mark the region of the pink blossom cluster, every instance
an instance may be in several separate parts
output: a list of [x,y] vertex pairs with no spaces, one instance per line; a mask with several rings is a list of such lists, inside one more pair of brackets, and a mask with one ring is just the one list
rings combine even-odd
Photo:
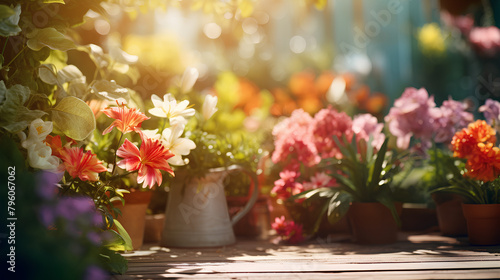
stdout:
[[485,100],[485,104],[479,107],[479,112],[482,112],[488,124],[497,126],[500,125],[500,102],[490,99]]
[[474,120],[473,114],[467,111],[467,106],[465,103],[453,100],[451,98],[443,102],[442,106],[435,110],[434,111],[434,121],[436,126],[434,140],[438,143],[449,143],[452,139],[456,132],[465,127]]
[[273,152],[272,159],[274,163],[281,162],[286,162],[288,166],[284,169],[298,170],[300,163],[302,163],[307,166],[313,166],[320,162],[320,158],[318,155],[315,145],[310,139],[309,127],[313,120],[311,116],[301,109],[299,109],[294,111],[290,117],[277,124],[273,129],[272,133],[275,139],[275,151]]
[[348,141],[351,141],[353,135],[352,124],[352,120],[345,112],[338,112],[330,106],[328,108],[320,110],[315,116],[312,122],[311,121],[310,133],[313,142],[321,158],[340,158],[343,156],[334,141],[333,135],[334,136],[341,140],[344,135]]
[[297,224],[293,221],[286,221],[284,216],[279,217],[281,218],[276,217],[274,223],[272,223],[272,228],[274,229],[284,242],[291,244],[296,244],[304,241],[304,237],[302,233],[303,229],[301,224]]
[[429,96],[428,92],[423,88],[419,89],[413,88],[406,88],[401,97],[395,100],[394,105],[390,110],[389,114],[385,117],[385,121],[389,123],[389,129],[392,134],[397,137],[397,146],[402,149],[408,149],[412,137],[419,140],[423,148],[428,148],[433,138],[437,143],[449,142],[452,138],[455,132],[466,126],[474,118],[471,113],[466,111],[467,107],[463,103],[451,100],[444,101],[442,107],[436,107],[433,96]]
[[494,26],[490,26],[486,27],[473,27],[468,36],[470,42],[475,49],[480,53],[486,56],[492,56],[496,54],[500,49],[500,29]]
[[283,163],[284,171],[280,173],[280,179],[277,180],[271,192],[281,199],[286,199],[305,190],[318,188],[335,186],[336,181],[327,174],[319,171],[307,181],[302,184],[298,182],[300,175],[299,171],[301,164],[307,167],[314,167],[324,158],[341,158],[342,155],[334,140],[336,136],[341,142],[344,136],[350,142],[355,133],[358,138],[367,141],[372,137],[372,145],[377,151],[384,141],[383,124],[378,122],[374,116],[367,114],[356,116],[353,121],[346,113],[337,111],[331,107],[320,110],[313,118],[301,109],[295,110],[290,117],[285,119],[275,126],[273,130],[275,149],[272,155],[273,163]]
[[372,139],[371,146],[378,150],[379,150],[385,139],[385,134],[383,133],[384,123],[378,123],[377,118],[370,114],[360,114],[362,115],[355,116],[352,123],[352,129],[358,139],[363,139],[368,142],[371,135]]
[[311,177],[309,182],[304,182],[303,185],[304,190],[309,190],[327,187],[332,187],[336,186],[336,181],[335,179],[324,172],[318,172],[313,176]]
[[285,171],[280,172],[280,178],[273,183],[275,184],[270,193],[276,194],[276,197],[283,200],[288,198],[293,195],[300,193],[305,190],[302,184],[301,184],[295,180],[300,176],[300,173],[293,171],[287,170],[283,170]]

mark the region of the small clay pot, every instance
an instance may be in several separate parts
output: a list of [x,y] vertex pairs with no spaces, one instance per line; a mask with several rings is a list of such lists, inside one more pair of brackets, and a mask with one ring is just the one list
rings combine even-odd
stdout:
[[[396,222],[389,209],[381,203],[375,202],[366,203],[360,202],[352,202],[347,214],[349,219],[353,235],[354,242],[361,244],[388,244],[398,242],[398,227]],[[401,214],[402,204],[397,202],[396,207],[399,213]]]
[[461,205],[463,201],[462,197],[458,195],[450,193],[433,193],[432,197],[436,205],[436,212],[438,220],[439,227],[442,234],[448,236],[467,236],[467,224],[463,212]]
[[496,245],[500,244],[500,204],[462,204],[464,214],[467,221],[467,226],[470,243],[476,245]]
[[115,202],[115,207],[121,210],[122,214],[117,219],[122,225],[130,236],[132,241],[132,245],[134,250],[139,250],[143,243],[145,224],[145,220],[146,212],[149,203],[151,199],[152,192],[150,191],[140,192],[142,191],[134,191],[129,193],[124,193],[125,205],[122,205],[121,202]]

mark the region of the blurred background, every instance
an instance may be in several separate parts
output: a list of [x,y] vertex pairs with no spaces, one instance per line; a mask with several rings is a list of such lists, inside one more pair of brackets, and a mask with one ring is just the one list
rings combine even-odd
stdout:
[[101,3],[108,16],[104,17],[91,12],[86,15],[87,21],[77,29],[82,44],[93,43],[106,46],[119,45],[128,53],[139,56],[138,68],[140,81],[127,84],[146,98],[154,93],[163,95],[186,67],[194,67],[199,71],[200,77],[196,86],[201,89],[214,85],[216,80],[238,79],[242,88],[237,104],[249,115],[253,109],[269,103],[269,111],[275,115],[286,115],[299,106],[312,114],[328,103],[341,106],[346,102],[345,92],[356,110],[382,115],[406,87],[425,87],[435,98],[438,105],[449,97],[456,99],[467,99],[475,108],[487,98],[497,99],[500,85],[495,32],[483,32],[471,39],[473,30],[498,25],[500,4],[496,1],[435,0],[415,1],[396,0],[386,1],[361,0],[345,1],[334,0],[256,1],[247,0],[117,1]]

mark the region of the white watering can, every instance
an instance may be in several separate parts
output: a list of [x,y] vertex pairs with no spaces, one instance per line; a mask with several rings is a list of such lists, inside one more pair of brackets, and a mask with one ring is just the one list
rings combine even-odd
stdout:
[[[238,221],[247,213],[248,213],[256,201],[258,196],[258,183],[256,174],[238,165],[232,165],[226,168],[218,168],[212,169],[203,178],[188,178],[188,175],[178,176],[171,186],[165,216],[164,228],[160,245],[170,247],[213,247],[229,245],[236,242],[232,226]],[[243,209],[230,219],[225,196],[223,181],[227,174],[237,170],[242,171],[252,178],[253,186],[252,194],[249,200]]]

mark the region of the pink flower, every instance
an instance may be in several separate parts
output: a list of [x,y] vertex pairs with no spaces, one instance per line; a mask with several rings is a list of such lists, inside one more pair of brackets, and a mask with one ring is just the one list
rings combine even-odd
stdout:
[[272,223],[272,227],[277,233],[281,238],[284,241],[290,244],[296,244],[304,241],[304,237],[302,233],[303,229],[302,230],[302,225],[297,224],[293,221],[285,221],[285,217],[281,216],[280,218],[276,217],[274,223]]
[[134,171],[138,170],[138,175],[137,182],[142,183],[144,182],[146,186],[152,187],[156,184],[161,185],[162,181],[162,175],[160,170],[168,171],[173,177],[174,173],[167,160],[175,155],[163,146],[159,140],[148,138],[141,132],[142,143],[140,149],[139,149],[127,139],[125,139],[124,144],[117,150],[117,156],[118,156],[124,159],[117,163],[118,166],[129,171]]
[[83,181],[98,181],[98,174],[107,170],[97,158],[95,154],[92,154],[89,150],[85,153],[83,152],[83,148],[73,147],[69,148],[65,147],[63,152],[60,155],[61,159],[63,160],[66,171],[74,178],[78,177]]
[[435,130],[434,118],[432,110],[435,106],[434,100],[433,96],[429,97],[427,91],[423,88],[417,90],[416,88],[406,88],[401,97],[395,100],[394,105],[390,110],[389,114],[385,117],[385,121],[389,123],[389,129],[392,134],[397,137],[397,146],[402,149],[408,149],[411,137],[413,136],[423,142],[429,142]]
[[286,171],[280,172],[280,179],[276,180],[273,188],[271,191],[271,193],[276,195],[276,197],[283,200],[288,198],[293,195],[300,193],[304,191],[304,187],[299,183],[295,181],[300,175],[300,173],[288,170],[284,170]]
[[315,116],[310,128],[310,132],[313,138],[312,140],[321,158],[330,158],[332,157],[341,158],[342,154],[333,140],[333,136],[337,136],[340,141],[342,141],[342,136],[345,135],[348,141],[351,141],[353,135],[351,118],[343,112],[338,112],[330,106],[326,109],[320,110]]
[[292,134],[287,138],[282,138],[276,141],[275,142],[275,151],[273,152],[272,159],[274,163],[283,162],[286,164],[285,169],[294,170],[298,170],[301,163],[307,166],[313,166],[320,162],[320,158],[317,154],[316,148],[306,135],[308,134],[303,134],[301,138],[297,135]]
[[109,117],[115,119],[111,125],[103,131],[103,135],[109,133],[115,127],[123,133],[131,132],[140,127],[143,121],[150,118],[140,112],[135,108],[128,108],[123,104],[116,107],[106,108],[101,111]]
[[500,47],[500,29],[494,26],[490,26],[486,27],[474,27],[470,32],[469,37],[469,41],[478,52],[487,56],[492,56],[496,54]]
[[450,143],[455,133],[465,127],[472,122],[474,117],[472,113],[466,111],[467,107],[466,104],[458,101],[455,101],[451,99],[444,101],[441,107],[432,110],[434,121],[436,126],[435,128],[436,132],[434,137],[434,141],[438,143]]
[[356,134],[357,140],[362,139],[368,142],[371,135],[373,139],[371,145],[378,151],[385,140],[385,136],[383,132],[382,132],[384,125],[383,123],[378,123],[377,118],[370,114],[362,114],[354,117],[352,124],[352,131]]
[[303,183],[304,190],[308,190],[326,187],[335,187],[336,185],[336,180],[324,172],[319,172],[310,178],[310,182]]
[[309,127],[313,119],[309,114],[300,109],[294,111],[290,117],[285,119],[275,126],[272,133],[275,139],[275,151],[273,152],[272,159],[274,163],[282,162],[286,164],[286,169],[297,170],[302,162],[305,166],[312,166],[320,162],[315,145],[311,140],[311,136],[309,132]]
[[491,99],[487,99],[484,105],[483,105],[479,107],[479,112],[482,112],[488,124],[493,125],[491,124],[499,125],[500,123],[500,102]]

